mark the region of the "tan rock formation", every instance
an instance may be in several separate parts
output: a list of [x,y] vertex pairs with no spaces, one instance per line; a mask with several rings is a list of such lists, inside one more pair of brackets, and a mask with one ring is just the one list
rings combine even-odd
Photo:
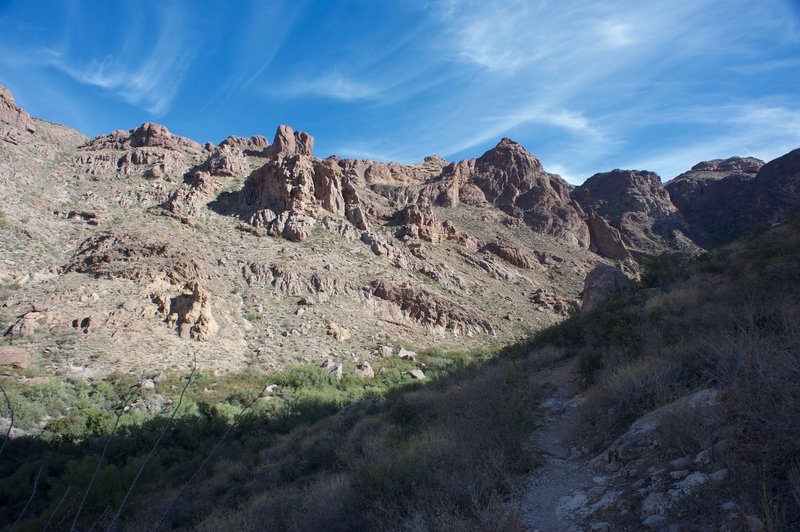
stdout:
[[32,363],[32,358],[28,352],[21,348],[10,346],[0,346],[0,366],[10,366],[18,368],[28,368]]
[[88,239],[64,269],[65,272],[85,273],[110,279],[127,279],[154,285],[161,283],[162,287],[151,294],[151,299],[157,308],[156,314],[172,328],[176,329],[181,337],[199,340],[206,340],[217,333],[219,328],[211,312],[210,294],[202,287],[201,282],[207,278],[198,260],[173,244],[149,238],[139,233],[123,233],[101,232]]
[[197,154],[203,153],[204,149],[202,145],[190,139],[174,135],[163,125],[147,122],[138,127],[127,131],[121,130],[116,130],[109,134],[99,136],[87,142],[85,148],[91,150],[109,149],[122,150],[145,147],[160,148]]
[[480,315],[479,311],[471,311],[457,303],[434,295],[422,289],[416,289],[408,285],[396,285],[383,280],[372,282],[372,294],[376,297],[396,304],[409,317],[429,327],[452,331],[461,334],[471,334],[477,332],[495,335],[495,327],[490,320]]
[[0,123],[6,124],[13,127],[33,134],[36,130],[33,118],[24,110],[18,107],[10,90],[0,84]]
[[325,212],[345,217],[361,230],[367,229],[368,224],[357,193],[350,181],[333,160],[318,161],[309,155],[314,139],[305,133],[296,133],[286,126],[279,126],[272,149],[273,157],[267,164],[249,175],[239,196],[240,207],[252,224],[258,227],[267,227],[270,235],[282,235],[291,240],[304,240],[307,236],[307,229],[313,225],[312,221]]

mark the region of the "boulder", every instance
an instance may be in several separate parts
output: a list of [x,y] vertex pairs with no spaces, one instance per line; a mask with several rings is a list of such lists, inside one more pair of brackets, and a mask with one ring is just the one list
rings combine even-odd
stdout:
[[183,338],[189,338],[197,340],[207,340],[218,332],[219,326],[211,313],[210,294],[196,281],[187,285],[187,292],[172,298],[168,319],[168,323],[174,323],[177,328],[179,335]]
[[401,347],[400,351],[398,353],[398,357],[403,360],[416,362],[417,356],[416,352]]
[[334,322],[329,322],[327,328],[327,334],[333,337],[337,341],[342,342],[347,340],[351,337],[351,333],[345,328],[339,325]]
[[356,365],[356,373],[363,378],[370,379],[374,378],[375,374],[373,369],[370,364],[366,360],[360,364]]
[[23,349],[10,346],[0,346],[0,366],[9,366],[26,369],[32,364],[32,357]]
[[337,380],[341,380],[343,372],[342,365],[336,363],[331,357],[327,357],[320,366],[320,369],[330,374],[334,374]]
[[629,287],[630,282],[621,269],[602,263],[598,263],[590,272],[585,279],[584,283],[581,312],[585,313],[593,309],[612,295],[621,293]]
[[393,354],[393,349],[391,346],[387,345],[383,345],[379,347],[378,352],[380,356],[385,358],[387,357],[391,357]]
[[419,369],[413,369],[406,373],[411,376],[412,379],[417,380],[423,380],[427,379],[423,371]]

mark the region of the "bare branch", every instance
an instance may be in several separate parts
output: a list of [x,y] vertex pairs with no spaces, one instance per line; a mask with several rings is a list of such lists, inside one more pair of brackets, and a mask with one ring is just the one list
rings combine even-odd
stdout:
[[17,519],[11,527],[9,531],[13,531],[19,523],[27,511],[36,494],[38,485],[38,481],[40,477],[44,464],[42,463],[39,467],[37,474],[34,480],[33,487],[31,494],[25,506],[20,514]]
[[195,471],[182,487],[178,494],[163,513],[156,525],[154,530],[158,530],[176,503],[184,493],[197,476],[207,464],[212,456],[223,442],[225,441],[244,414],[255,402],[262,398],[267,389],[270,384],[266,384],[256,397],[246,405],[242,409],[236,416],[231,424],[215,444]]
[[2,445],[0,445],[0,456],[9,440],[14,423],[14,410],[10,400],[4,388],[0,385],[0,391],[3,395],[5,399],[10,416],[10,424],[8,428],[4,439]]
[[111,522],[108,529],[110,531],[114,529],[123,511],[128,499],[137,483],[146,466],[155,453],[160,443],[167,431],[171,426],[174,419],[182,403],[185,393],[192,381],[193,376],[197,368],[197,355],[195,352],[193,367],[188,377],[187,382],[181,392],[178,403],[170,417],[149,452],[146,458],[140,467]]
[[45,524],[42,530],[45,531],[50,527],[51,523],[67,496],[70,491],[71,487],[68,485],[62,497],[51,514],[49,518]]
[[124,402],[117,415],[111,432],[107,438],[102,452],[89,483],[86,489],[70,528],[71,531],[76,530],[76,525],[84,507],[85,503],[105,458],[109,445],[117,429],[120,420],[125,411],[125,409],[134,396],[138,393],[141,387],[142,378],[140,379],[139,384],[135,386]]

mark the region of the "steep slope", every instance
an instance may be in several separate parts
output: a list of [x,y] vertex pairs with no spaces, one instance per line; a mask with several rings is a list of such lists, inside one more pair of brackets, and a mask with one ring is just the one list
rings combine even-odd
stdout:
[[[382,345],[452,346],[497,345],[562,318],[577,304],[582,278],[598,257],[576,245],[571,231],[587,237],[585,226],[569,203],[567,184],[548,173],[521,146],[505,141],[474,165],[477,173],[456,178],[485,199],[474,204],[410,206],[377,193],[394,186],[392,197],[437,186],[423,183],[447,164],[434,156],[416,166],[315,158],[312,136],[280,125],[271,144],[263,137],[229,137],[218,145],[201,144],[151,123],[89,139],[62,127],[31,119],[8,98],[4,99],[3,127],[12,135],[0,143],[2,193],[12,200],[2,206],[5,221],[0,236],[5,254],[2,323],[6,341],[18,344],[33,359],[33,365],[98,378],[112,371],[189,365],[195,353],[204,368],[235,369],[248,365],[283,366],[297,361],[373,359]],[[505,211],[542,221],[535,228]]]

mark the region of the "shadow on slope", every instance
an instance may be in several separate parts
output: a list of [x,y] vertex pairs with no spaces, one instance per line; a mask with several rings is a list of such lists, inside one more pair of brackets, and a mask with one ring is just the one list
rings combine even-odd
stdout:
[[[84,389],[82,399],[47,433],[49,439],[26,437],[10,440],[0,459],[0,521],[11,524],[23,514],[18,530],[64,529],[71,525],[106,443],[109,447],[77,523],[80,530],[108,526],[141,468],[141,477],[123,511],[120,529],[146,529],[161,528],[338,530],[419,528],[423,523],[440,530],[496,527],[514,520],[499,502],[510,490],[514,474],[532,468],[532,451],[525,445],[533,424],[536,393],[530,379],[536,361],[508,351],[486,362],[486,352],[447,354],[434,350],[420,356],[430,377],[423,383],[402,377],[407,369],[401,362],[387,362],[388,371],[373,381],[346,375],[341,381],[316,367],[303,367],[273,375],[218,377],[198,371],[175,418],[139,416],[107,439],[130,377],[122,377],[115,393],[106,393],[118,404],[102,403]],[[156,404],[159,391],[176,399],[186,376],[170,378],[157,384],[151,402]],[[258,390],[267,382],[278,383],[283,395],[260,395]],[[242,405],[257,404],[237,419]],[[234,419],[237,425],[222,442]],[[195,480],[183,491],[189,477]]]

